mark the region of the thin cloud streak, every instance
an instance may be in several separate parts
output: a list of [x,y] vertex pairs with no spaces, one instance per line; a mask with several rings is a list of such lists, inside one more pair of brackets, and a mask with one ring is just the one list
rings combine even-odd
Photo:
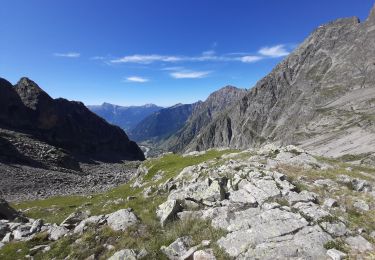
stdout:
[[73,58],[77,58],[81,56],[81,54],[76,52],[69,52],[67,53],[54,53],[53,55],[57,57]]
[[247,63],[253,63],[259,61],[263,59],[263,57],[259,56],[244,56],[240,58],[242,62]]
[[176,79],[195,79],[207,77],[211,72],[209,71],[177,71],[179,72],[174,72],[170,73],[170,76]]
[[137,76],[130,76],[132,77],[127,77],[126,80],[128,82],[143,83],[150,81],[146,78],[141,77]]

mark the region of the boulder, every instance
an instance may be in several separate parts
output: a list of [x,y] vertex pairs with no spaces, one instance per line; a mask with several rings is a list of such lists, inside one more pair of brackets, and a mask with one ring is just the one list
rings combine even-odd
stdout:
[[161,225],[164,226],[167,222],[171,221],[176,218],[178,212],[182,211],[182,209],[183,209],[179,200],[167,200],[167,201],[160,205],[159,206],[156,212],[157,215],[160,220]]
[[323,222],[319,224],[326,232],[335,237],[340,237],[345,235],[349,232],[348,231],[344,223],[340,222],[335,223]]
[[67,234],[68,234],[69,230],[67,228],[60,226],[51,226],[48,231],[49,237],[49,239],[55,241],[61,238]]
[[39,219],[35,220],[32,224],[30,229],[30,233],[32,233],[32,234],[40,231],[42,226],[43,226],[43,221],[42,219]]
[[130,249],[125,249],[118,251],[113,255],[109,258],[107,259],[110,260],[137,260],[137,254],[134,250]]
[[307,218],[309,218],[314,221],[317,221],[323,218],[323,217],[327,217],[331,215],[330,213],[322,209],[322,208],[315,204],[311,202],[306,203],[304,202],[298,202],[292,207],[295,209],[296,209]]
[[69,229],[72,229],[79,223],[83,220],[89,217],[87,213],[85,212],[79,211],[71,214],[59,225],[62,226],[63,226]]
[[363,200],[357,200],[353,205],[355,208],[361,211],[369,211],[370,209],[369,205]]
[[133,226],[140,222],[139,221],[138,217],[133,213],[132,209],[128,208],[129,209],[122,209],[113,213],[107,215],[107,223],[113,230],[118,231],[124,231],[131,226]]
[[327,251],[327,256],[331,258],[329,259],[336,260],[340,260],[344,259],[347,255],[344,253],[336,249],[330,249],[328,250]]
[[345,239],[345,242],[353,249],[360,252],[364,252],[374,250],[374,246],[364,238],[362,236],[358,235],[359,236],[352,236]]
[[323,245],[332,238],[327,234],[318,226],[307,226],[293,234],[286,234],[280,237],[272,237],[263,242],[256,245],[250,248],[244,253],[243,253],[236,259],[260,259],[264,260],[285,259],[326,259],[326,250]]
[[324,207],[328,208],[337,207],[338,205],[337,200],[330,198],[329,198],[325,200],[323,204]]
[[212,249],[206,249],[204,250],[199,250],[195,252],[194,252],[193,256],[193,260],[216,260],[216,258]]
[[107,217],[103,215],[98,215],[100,216],[92,216],[84,220],[83,220],[75,227],[73,232],[76,233],[83,233],[87,225],[88,224],[101,225],[105,223],[107,218]]
[[180,237],[167,247],[166,246],[162,246],[160,250],[161,250],[163,254],[167,256],[168,259],[173,260],[179,260],[187,253],[189,249],[192,244],[192,240],[191,237]]
[[10,232],[8,232],[3,238],[1,242],[6,243],[8,243],[13,240],[13,234]]
[[293,192],[291,192],[289,193],[286,198],[288,201],[290,205],[292,205],[298,202],[316,202],[317,200],[317,194],[313,192],[309,192],[309,191],[304,190],[299,193]]

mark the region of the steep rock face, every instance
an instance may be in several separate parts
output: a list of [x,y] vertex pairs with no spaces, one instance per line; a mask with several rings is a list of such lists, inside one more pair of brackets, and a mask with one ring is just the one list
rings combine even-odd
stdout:
[[[5,109],[0,111],[0,118],[3,124],[15,132],[26,133],[35,140],[64,149],[75,155],[107,160],[116,160],[123,159],[140,160],[144,159],[143,153],[137,145],[129,139],[122,129],[111,125],[90,111],[80,102],[69,101],[64,99],[53,99],[34,82],[26,78],[23,78],[13,87],[3,79],[1,82],[1,98],[5,100],[2,103]],[[11,133],[12,137],[17,135],[17,137],[7,138],[9,143],[23,135]],[[21,115],[21,119],[17,119],[17,115]],[[29,138],[25,136],[22,140]],[[7,136],[11,136],[8,132]],[[14,145],[18,145],[17,141]]]
[[234,101],[238,100],[245,95],[246,91],[245,89],[241,89],[231,86],[226,86],[214,92],[203,102],[197,105],[186,123],[183,128],[169,138],[164,144],[168,150],[177,151],[182,151],[200,131],[202,129],[210,123],[211,123],[214,118],[221,113],[231,106]]
[[360,23],[357,17],[341,19],[319,27],[291,54],[274,69],[271,73],[261,80],[235,105],[228,111],[219,116],[189,145],[189,149],[203,150],[212,147],[218,147],[223,146],[241,148],[256,146],[269,141],[285,144],[299,144],[312,151],[322,154],[337,156],[346,153],[361,153],[372,151],[375,143],[375,128],[374,124],[375,114],[375,9],[364,23]]
[[4,79],[0,78],[0,124],[6,126],[24,126],[28,124],[30,120],[27,116],[29,109],[25,107],[20,98],[14,90],[11,83]]
[[102,105],[87,106],[90,110],[98,115],[103,118],[110,123],[118,126],[127,131],[132,129],[140,122],[145,118],[150,115],[158,111],[163,108],[153,104],[149,104],[142,106],[120,106],[107,103],[103,103]]
[[130,133],[131,138],[137,141],[142,141],[151,139],[160,140],[166,138],[175,133],[184,126],[187,120],[194,110],[200,103],[199,102],[192,104],[178,104],[174,106],[167,108],[161,110],[149,116],[140,122]]

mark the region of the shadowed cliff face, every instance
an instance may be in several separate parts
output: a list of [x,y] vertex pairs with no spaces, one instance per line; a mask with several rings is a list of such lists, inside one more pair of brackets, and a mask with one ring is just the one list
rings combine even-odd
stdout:
[[184,126],[165,141],[163,142],[162,146],[167,150],[171,150],[177,152],[183,151],[186,147],[200,132],[203,129],[212,122],[212,120],[232,106],[234,102],[235,102],[245,95],[246,91],[245,89],[241,89],[231,86],[226,86],[212,93],[205,101],[198,104],[192,112]]
[[312,151],[322,154],[337,156],[346,153],[361,153],[373,151],[375,142],[375,10],[373,9],[368,19],[361,24],[357,18],[341,19],[319,27],[291,54],[274,69],[271,73],[261,80],[235,105],[226,112],[219,116],[208,126],[189,144],[188,149],[204,150],[211,147],[225,146],[239,148],[262,145],[262,143],[275,141],[284,144],[299,144]]
[[70,153],[81,156],[109,161],[125,159],[134,160],[143,160],[144,156],[137,144],[129,140],[124,131],[118,127],[109,124],[104,120],[90,111],[80,102],[69,101],[64,99],[53,99],[46,93],[34,82],[26,78],[22,78],[14,87],[2,78],[0,82],[0,95],[1,99],[0,124],[16,132],[25,133],[29,134],[42,142],[67,150]]

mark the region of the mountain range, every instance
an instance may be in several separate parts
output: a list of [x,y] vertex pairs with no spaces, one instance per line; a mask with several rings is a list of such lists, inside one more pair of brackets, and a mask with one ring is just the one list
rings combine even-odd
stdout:
[[[187,105],[167,108],[147,117],[130,131],[136,141],[153,140],[157,147],[165,151],[181,152],[195,150],[204,150],[216,147],[244,148],[261,146],[266,143],[275,142],[283,145],[290,144],[299,145],[312,152],[332,156],[340,156],[348,153],[355,154],[364,154],[372,151],[375,144],[375,61],[375,12],[373,9],[366,21],[361,22],[355,17],[339,19],[319,27],[297,48],[249,91],[241,90],[231,87],[226,87],[210,95],[206,101]],[[180,109],[186,109],[182,115]]]
[[121,106],[115,105],[108,103],[104,103],[101,105],[91,105],[87,106],[90,110],[98,115],[103,118],[110,123],[116,125],[120,127],[126,131],[133,129],[138,123],[151,114],[156,112],[163,108],[159,106],[152,104],[148,104],[141,106]]

